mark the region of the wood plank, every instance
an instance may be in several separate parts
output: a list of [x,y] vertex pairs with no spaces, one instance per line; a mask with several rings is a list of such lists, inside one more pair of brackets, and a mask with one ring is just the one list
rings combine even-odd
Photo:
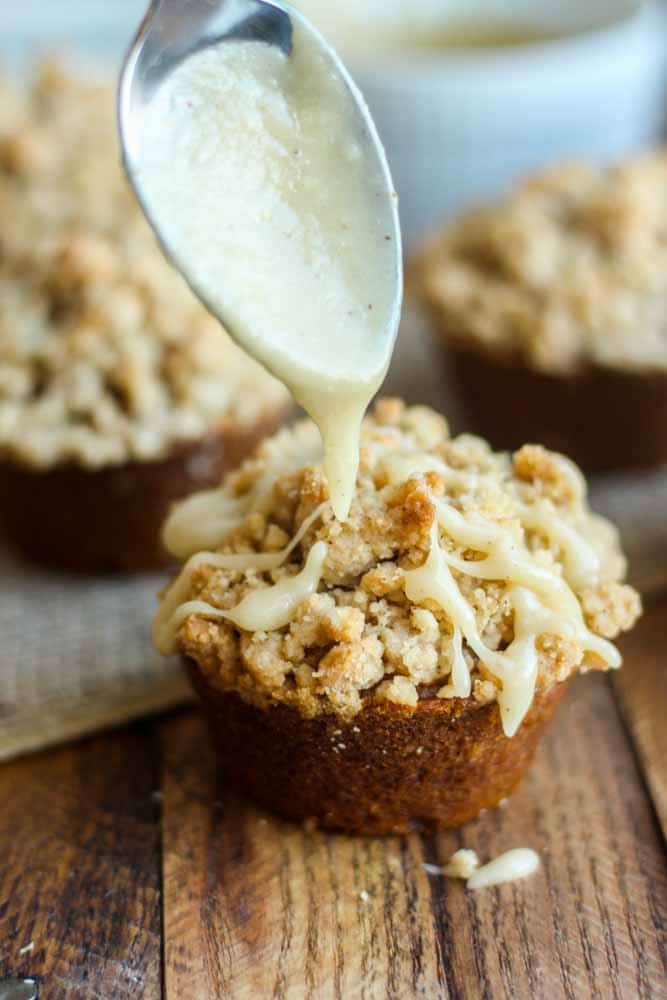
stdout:
[[159,809],[156,799],[152,729],[138,726],[0,768],[0,976],[31,976],[40,980],[40,996],[53,1000],[68,998],[142,998],[153,1000],[161,995]]
[[665,682],[667,674],[667,597],[663,596],[659,600],[648,606],[644,617],[636,629],[626,638],[622,647],[626,661],[624,669],[613,675],[614,686],[623,716],[630,731],[642,769],[666,838],[667,834],[667,696]]
[[417,837],[384,841],[309,834],[292,824],[282,823],[229,796],[217,784],[214,763],[199,721],[188,716],[165,725],[164,840],[165,956],[167,997],[171,998],[351,996],[360,983],[367,998],[384,998],[389,984],[409,986],[412,995],[426,997],[437,978],[437,949],[420,843]]
[[[165,978],[168,998],[328,998],[544,998],[652,998],[661,996],[667,973],[667,868],[660,836],[606,678],[590,677],[577,682],[521,791],[506,808],[486,814],[464,829],[429,838],[363,839],[312,833],[279,821],[228,795],[221,785],[201,722],[189,714],[162,724],[164,768],[163,835]],[[462,885],[428,873],[423,863],[441,864],[459,845],[474,847],[485,860],[512,846],[530,845],[542,853],[544,869],[529,881],[471,894]]]
[[518,796],[505,808],[486,815],[457,835],[443,835],[432,842],[429,858],[443,861],[458,843],[473,847],[484,859],[517,844],[534,847],[543,857],[543,871],[531,880],[477,894],[467,894],[457,885],[437,885],[436,912],[445,949],[443,959],[450,995],[458,997],[501,997],[631,998],[664,996],[667,973],[667,866],[661,838],[615,708],[608,680],[598,676],[578,680]]

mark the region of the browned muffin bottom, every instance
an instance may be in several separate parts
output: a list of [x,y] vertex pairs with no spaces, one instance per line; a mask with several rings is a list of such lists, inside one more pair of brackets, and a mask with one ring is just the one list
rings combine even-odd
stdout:
[[446,348],[447,372],[453,370],[471,429],[486,436],[496,448],[518,447],[527,436],[563,451],[589,471],[652,466],[667,462],[667,153],[659,152],[609,170],[580,165],[563,166],[526,180],[504,203],[462,216],[429,244],[412,266],[411,283],[416,295],[429,310],[438,342]]
[[192,659],[185,659],[188,673],[201,702],[226,781],[239,792],[253,798],[259,805],[293,821],[311,820],[321,828],[370,835],[403,834],[415,830],[433,831],[461,825],[513,794],[528,768],[540,740],[567,688],[567,681],[537,694],[517,734],[510,740],[503,734],[497,704],[480,705],[476,700],[421,698],[414,712],[392,703],[370,703],[349,723],[332,714],[307,719],[294,707],[278,704],[263,708],[248,704],[238,694],[217,689]]
[[276,430],[286,414],[278,411],[247,428],[220,427],[197,441],[178,443],[165,458],[91,470],[70,462],[45,470],[30,469],[14,462],[0,461],[0,528],[6,539],[24,555],[43,565],[79,572],[137,572],[167,566],[174,561],[161,542],[161,529],[172,505],[193,492],[217,485],[222,477],[235,468],[262,438]]

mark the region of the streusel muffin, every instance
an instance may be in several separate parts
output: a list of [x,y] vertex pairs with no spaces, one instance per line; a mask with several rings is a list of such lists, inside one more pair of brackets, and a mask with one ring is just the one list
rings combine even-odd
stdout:
[[659,152],[611,169],[582,165],[563,166],[527,180],[503,203],[462,217],[428,245],[412,267],[412,285],[433,318],[439,341],[446,346],[449,364],[460,384],[469,424],[498,447],[515,448],[523,441],[526,429],[549,447],[565,451],[589,471],[656,465],[667,461],[667,152]]
[[289,406],[285,390],[237,348],[165,261],[119,167],[112,89],[69,77],[55,66],[45,66],[31,90],[24,92],[0,84],[0,518],[4,532],[34,558],[63,566],[84,569],[136,569],[158,564],[167,557],[159,542],[159,528],[173,500],[218,481],[266,433],[275,430]]
[[221,488],[182,502],[166,523],[165,540],[185,567],[164,592],[154,626],[154,641],[163,654],[180,650],[201,699],[229,781],[264,805],[289,818],[315,820],[320,826],[366,833],[397,833],[418,826],[436,828],[461,824],[511,794],[529,764],[541,734],[574,673],[621,665],[612,639],[633,625],[641,610],[638,594],[623,581],[625,566],[614,527],[589,511],[583,477],[569,460],[531,444],[511,455],[494,453],[483,440],[467,435],[451,438],[445,420],[433,411],[384,399],[363,424],[360,473],[348,522],[334,519],[320,465],[318,432],[306,421],[269,439]]

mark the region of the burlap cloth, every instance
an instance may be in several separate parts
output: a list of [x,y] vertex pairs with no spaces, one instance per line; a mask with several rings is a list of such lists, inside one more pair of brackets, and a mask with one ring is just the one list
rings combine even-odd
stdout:
[[[164,577],[106,578],[72,577],[40,570],[24,564],[0,547],[0,761],[175,706],[191,698],[177,660],[161,658],[150,646],[149,626]],[[630,563],[630,579],[646,595],[667,585],[667,470],[649,475],[611,478],[592,484],[592,506],[613,518],[621,530]],[[385,391],[402,395],[410,401],[431,404],[449,415],[454,430],[462,429],[438,359],[433,357],[428,336],[414,316],[407,315]]]

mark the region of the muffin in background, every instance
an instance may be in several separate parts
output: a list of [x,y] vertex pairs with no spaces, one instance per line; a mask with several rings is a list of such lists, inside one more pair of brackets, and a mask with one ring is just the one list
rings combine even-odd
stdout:
[[112,88],[76,79],[54,64],[44,64],[31,90],[0,84],[0,524],[5,534],[31,557],[61,567],[90,570],[135,570],[160,565],[167,557],[158,533],[172,501],[217,481],[265,434],[274,431],[290,407],[285,390],[237,348],[165,260],[127,184],[120,165]]
[[526,180],[502,203],[465,215],[437,236],[420,253],[411,267],[411,288],[433,319],[436,338],[446,351],[448,368],[458,381],[469,425],[499,448],[516,448],[529,434],[547,446],[565,452],[589,472],[652,466],[667,462],[667,152],[660,151],[608,170],[584,164],[564,165]]
[[451,438],[444,418],[423,407],[406,408],[399,400],[382,400],[363,424],[360,469],[349,519],[344,525],[334,519],[322,473],[317,429],[307,420],[267,441],[217,490],[182,501],[168,520],[164,537],[185,566],[163,594],[152,634],[161,653],[182,653],[217,746],[226,780],[264,806],[291,819],[359,833],[382,834],[460,825],[510,795],[525,773],[545,727],[576,672],[620,666],[620,656],[609,640],[633,626],[641,610],[637,593],[624,583],[625,563],[614,527],[588,509],[583,478],[571,461],[537,446],[525,446],[513,456],[494,453],[482,439],[467,435]]

